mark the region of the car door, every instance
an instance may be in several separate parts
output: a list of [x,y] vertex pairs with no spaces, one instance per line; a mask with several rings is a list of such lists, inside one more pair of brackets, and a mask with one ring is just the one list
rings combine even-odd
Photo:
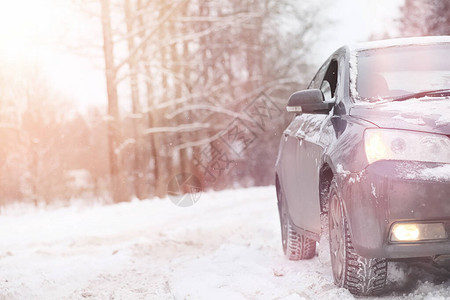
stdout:
[[288,205],[289,211],[299,211],[301,203],[298,201],[291,201],[291,199],[295,199],[299,192],[297,180],[297,171],[296,164],[297,150],[299,141],[295,135],[301,126],[303,121],[300,115],[296,115],[292,121],[283,133],[283,136],[281,141],[282,145],[281,160],[281,181],[286,200]]
[[[331,115],[323,114],[301,114],[296,117],[291,125],[297,125],[287,129],[297,132],[290,132],[290,147],[295,148],[295,159],[291,160],[290,176],[291,194],[287,196],[287,200],[291,219],[294,224],[302,230],[316,234],[320,234],[321,229],[320,218],[319,184],[320,166],[322,157],[324,150],[327,145],[322,142],[327,139],[321,138],[331,124]],[[331,57],[322,67],[308,88],[320,88],[324,95],[324,100],[328,102],[334,101],[336,97],[336,88],[338,80],[338,61],[336,57]]]

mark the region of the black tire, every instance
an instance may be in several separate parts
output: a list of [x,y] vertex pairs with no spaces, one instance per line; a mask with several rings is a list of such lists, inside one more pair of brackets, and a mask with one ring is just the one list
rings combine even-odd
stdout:
[[334,281],[337,286],[346,288],[353,294],[359,296],[377,295],[383,292],[386,288],[387,268],[387,260],[383,258],[374,258],[370,259],[361,256],[355,252],[351,239],[350,230],[345,214],[336,181],[332,181],[329,197],[330,202],[329,209],[329,229],[330,251]]
[[281,234],[283,251],[286,257],[290,260],[296,261],[297,260],[310,259],[314,257],[316,252],[316,241],[306,237],[302,234],[296,232],[292,225],[284,204],[284,200],[278,185],[277,187],[278,207],[280,219],[281,229]]

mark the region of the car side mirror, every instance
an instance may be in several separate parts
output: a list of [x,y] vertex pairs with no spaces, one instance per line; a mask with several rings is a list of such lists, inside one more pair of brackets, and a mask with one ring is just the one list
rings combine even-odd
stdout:
[[306,90],[298,91],[291,95],[286,108],[288,112],[294,112],[298,114],[305,113],[324,114],[328,114],[332,107],[334,103],[324,102],[324,97],[322,91],[318,89],[310,89]]

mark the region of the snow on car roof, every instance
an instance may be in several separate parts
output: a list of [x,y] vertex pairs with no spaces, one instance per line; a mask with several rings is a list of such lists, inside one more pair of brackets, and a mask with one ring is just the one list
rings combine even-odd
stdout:
[[385,48],[398,46],[417,45],[421,45],[441,43],[450,43],[450,36],[427,36],[425,37],[419,37],[405,38],[391,39],[375,41],[361,43],[350,45],[350,49],[357,52],[360,51],[373,49],[380,48]]

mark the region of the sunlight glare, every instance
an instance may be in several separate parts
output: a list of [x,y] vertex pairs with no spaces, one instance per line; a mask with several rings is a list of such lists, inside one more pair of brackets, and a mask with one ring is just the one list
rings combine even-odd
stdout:
[[56,15],[55,5],[55,1],[47,0],[17,0],[13,1],[0,1],[0,53],[2,59],[13,60],[22,60],[33,56],[37,45],[48,43],[54,34],[55,30],[52,25],[52,21]]

